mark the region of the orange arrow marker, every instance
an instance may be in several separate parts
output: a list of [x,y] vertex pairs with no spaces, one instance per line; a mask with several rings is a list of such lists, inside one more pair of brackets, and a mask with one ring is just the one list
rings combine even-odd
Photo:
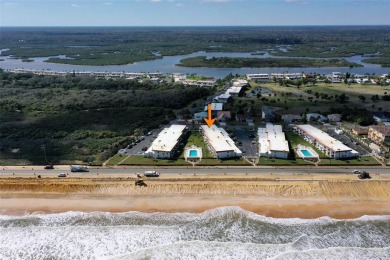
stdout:
[[205,121],[209,128],[211,128],[211,127],[214,123],[216,119],[214,118],[213,120],[211,113],[211,104],[208,104],[208,118],[204,118]]

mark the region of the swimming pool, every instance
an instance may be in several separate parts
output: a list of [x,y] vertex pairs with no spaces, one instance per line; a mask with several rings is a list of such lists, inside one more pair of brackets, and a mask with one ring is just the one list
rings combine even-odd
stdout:
[[198,157],[198,150],[190,150],[189,153],[189,157]]
[[312,157],[313,155],[307,150],[301,150],[302,154],[307,157]]

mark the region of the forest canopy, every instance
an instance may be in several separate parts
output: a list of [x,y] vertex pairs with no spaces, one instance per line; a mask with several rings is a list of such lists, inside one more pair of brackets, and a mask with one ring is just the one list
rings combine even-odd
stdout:
[[95,163],[101,163],[119,149],[124,144],[131,141],[135,133],[143,133],[167,123],[174,117],[176,113],[198,99],[202,99],[210,94],[210,90],[205,88],[188,87],[166,83],[159,85],[122,79],[116,80],[97,79],[90,77],[77,77],[43,76],[28,74],[19,74],[0,72],[0,162],[5,163],[14,160],[25,160],[25,163],[41,164],[45,163],[42,151],[39,146],[45,145],[51,161],[57,163],[73,162],[77,160],[86,161],[93,157]]

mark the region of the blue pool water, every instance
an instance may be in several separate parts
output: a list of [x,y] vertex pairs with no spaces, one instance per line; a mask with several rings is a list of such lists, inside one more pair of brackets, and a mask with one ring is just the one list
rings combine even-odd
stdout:
[[196,150],[190,150],[189,152],[189,156],[192,157],[197,157],[198,155],[198,151]]
[[313,156],[308,150],[301,150],[301,151],[303,155],[308,157]]

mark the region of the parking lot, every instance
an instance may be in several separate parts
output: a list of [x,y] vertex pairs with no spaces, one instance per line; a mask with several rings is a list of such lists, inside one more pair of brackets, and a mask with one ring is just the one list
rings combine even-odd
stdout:
[[234,130],[235,131],[233,131],[236,137],[236,144],[239,149],[243,152],[243,156],[247,158],[254,158],[254,159],[258,158],[257,152],[258,153],[257,149],[256,134],[255,129],[256,128],[250,129],[254,131],[249,131],[247,126],[233,126]]
[[146,135],[142,137],[140,137],[139,142],[129,143],[130,146],[126,147],[123,149],[120,150],[124,152],[124,154],[131,155],[143,155],[145,149],[149,147],[155,138],[155,137],[159,132],[161,130],[154,130],[152,134],[150,135]]
[[342,143],[358,152],[359,152],[360,155],[365,155],[369,153],[367,150],[362,147],[359,143],[354,140],[351,140],[351,138],[343,134],[337,134],[335,131],[335,129],[327,129],[327,131],[326,131],[329,135],[342,142]]

